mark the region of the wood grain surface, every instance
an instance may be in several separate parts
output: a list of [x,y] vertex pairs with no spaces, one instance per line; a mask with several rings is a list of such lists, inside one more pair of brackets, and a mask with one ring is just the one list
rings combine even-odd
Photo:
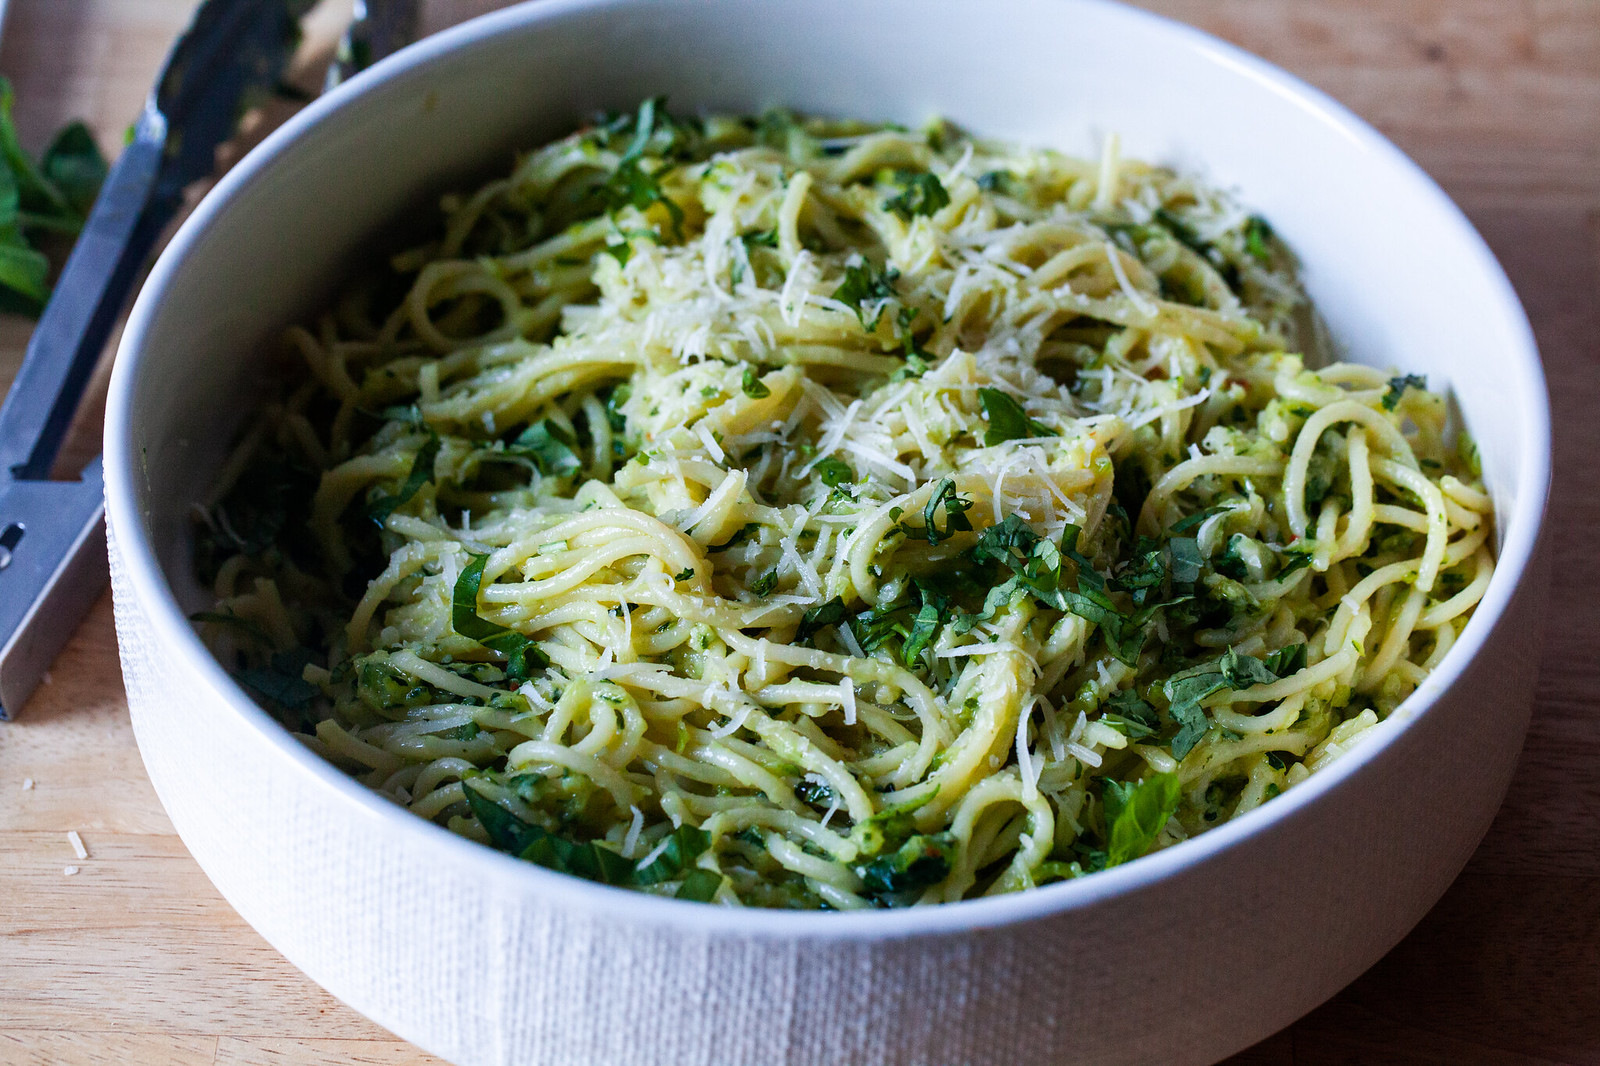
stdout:
[[[1231,1061],[1232,1066],[1600,1063],[1600,479],[1600,57],[1600,0],[1150,0],[1144,5],[1215,32],[1307,78],[1377,124],[1435,176],[1485,234],[1522,295],[1539,337],[1554,398],[1556,453],[1551,525],[1556,579],[1545,628],[1542,674],[1532,728],[1504,809],[1458,882],[1403,944],[1325,1006]],[[0,1064],[425,1064],[433,1060],[340,1004],[271,950],[221,899],[178,841],[144,774],[127,720],[108,597],[99,602],[19,721],[0,726]],[[18,89],[17,119],[25,142],[36,149],[67,118],[84,116],[113,151],[194,0],[11,0],[0,65]],[[0,391],[10,384],[28,334],[29,322],[0,317]],[[90,857],[76,859],[66,831],[79,831]]]

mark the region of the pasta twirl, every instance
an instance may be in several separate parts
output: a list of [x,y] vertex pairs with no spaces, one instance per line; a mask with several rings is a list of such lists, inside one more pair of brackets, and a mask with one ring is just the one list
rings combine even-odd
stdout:
[[984,141],[939,122],[921,130],[786,115],[680,121],[653,100],[523,156],[509,175],[445,202],[438,231],[357,283],[286,345],[303,370],[246,435],[201,523],[198,560],[218,606],[196,617],[239,677],[314,748],[416,814],[550,868],[647,892],[729,904],[843,909],[955,901],[1084,875],[1181,841],[1289,789],[1378,726],[1448,649],[1489,580],[1492,515],[1465,437],[1451,438],[1444,401],[1419,378],[1306,359],[1314,319],[1268,224],[1196,180],[1123,157],[1113,141],[1098,161]]

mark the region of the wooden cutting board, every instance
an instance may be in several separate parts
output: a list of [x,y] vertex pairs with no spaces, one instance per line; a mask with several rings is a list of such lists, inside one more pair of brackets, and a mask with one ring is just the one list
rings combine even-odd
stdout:
[[[1554,588],[1545,631],[1543,672],[1532,730],[1505,808],[1464,874],[1414,933],[1363,977],[1309,1017],[1231,1061],[1236,1065],[1600,1063],[1600,554],[1600,101],[1600,0],[1148,0],[1145,6],[1206,28],[1304,76],[1379,125],[1443,184],[1484,232],[1522,294],[1543,348],[1555,406]],[[145,777],[128,724],[107,597],[94,610],[18,722],[0,725],[0,1064],[437,1063],[340,1004],[273,952],[220,898],[179,842]],[[17,119],[25,142],[36,149],[67,118],[85,117],[113,152],[194,0],[10,0],[0,67],[18,89]],[[14,377],[30,323],[0,317],[0,391]],[[66,831],[79,831],[90,857],[75,859]]]

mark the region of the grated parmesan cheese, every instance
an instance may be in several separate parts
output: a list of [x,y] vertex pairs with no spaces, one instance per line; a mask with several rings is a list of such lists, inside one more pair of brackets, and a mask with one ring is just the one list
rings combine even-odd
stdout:
[[622,845],[621,853],[623,857],[629,859],[633,858],[644,822],[643,814],[637,805],[630,805],[631,819],[630,824]]

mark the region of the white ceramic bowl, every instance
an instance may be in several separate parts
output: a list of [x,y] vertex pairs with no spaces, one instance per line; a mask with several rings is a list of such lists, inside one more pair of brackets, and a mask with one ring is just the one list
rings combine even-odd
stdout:
[[[313,105],[254,152],[205,200],[160,260],[133,313],[116,366],[106,423],[106,480],[118,627],[134,727],[152,780],[185,842],[230,903],[282,953],[343,1000],[403,1037],[458,1063],[869,1064],[1209,1062],[1266,1036],[1325,999],[1384,953],[1426,912],[1463,865],[1500,805],[1527,723],[1545,575],[1538,546],[1548,484],[1549,438],[1546,391],[1529,327],[1503,273],[1460,213],[1421,171],[1369,127],[1319,92],[1213,38],[1134,10],[1089,0],[872,0],[545,0],[477,21],[417,45]],[[912,911],[839,914],[744,912],[650,898],[559,876],[469,842],[395,808],[301,747],[230,680],[184,619],[205,600],[191,576],[186,509],[209,485],[224,447],[259,395],[261,342],[323,302],[354,252],[400,213],[592,113],[665,92],[677,108],[749,111],[780,103],[805,111],[917,121],[939,113],[982,133],[1092,153],[1104,131],[1120,131],[1127,153],[1196,170],[1243,193],[1302,257],[1309,290],[1351,358],[1421,373],[1452,389],[1477,440],[1499,513],[1500,564],[1482,605],[1443,664],[1395,716],[1349,756],[1262,809],[1183,845],[1090,878],[1013,896]]]

